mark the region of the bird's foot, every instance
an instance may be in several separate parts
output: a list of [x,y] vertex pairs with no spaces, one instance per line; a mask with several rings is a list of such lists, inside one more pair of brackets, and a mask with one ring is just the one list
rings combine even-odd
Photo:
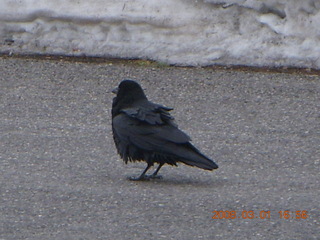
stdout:
[[138,177],[128,177],[128,180],[133,181],[147,181],[151,179],[146,176],[140,176]]
[[152,174],[147,176],[149,177],[147,178],[152,179],[162,179],[164,178],[160,175],[156,175]]
[[148,181],[152,179],[160,179],[164,178],[160,175],[156,175],[150,174],[152,175],[145,175],[137,177],[128,177],[129,180],[134,181]]

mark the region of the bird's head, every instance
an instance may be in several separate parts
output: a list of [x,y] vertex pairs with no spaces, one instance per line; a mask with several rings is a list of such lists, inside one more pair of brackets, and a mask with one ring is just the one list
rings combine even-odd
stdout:
[[124,80],[122,81],[121,81],[118,87],[112,90],[112,93],[116,94],[116,98],[122,99],[123,98],[131,99],[131,101],[139,100],[142,99],[146,99],[146,97],[143,90],[140,85],[136,82],[132,80]]
[[122,81],[121,81],[118,87],[112,90],[112,92],[117,95],[116,96],[113,100],[113,108],[117,108],[119,110],[123,108],[127,107],[131,105],[135,102],[140,100],[147,99],[146,95],[145,95],[143,90],[140,85],[136,82],[132,80],[124,80]]

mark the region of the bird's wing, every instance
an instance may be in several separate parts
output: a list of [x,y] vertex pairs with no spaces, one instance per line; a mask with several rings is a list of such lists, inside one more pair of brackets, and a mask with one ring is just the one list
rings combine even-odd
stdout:
[[138,104],[131,106],[133,107],[122,109],[120,112],[124,113],[130,117],[140,121],[145,122],[151,125],[161,125],[166,124],[170,122],[174,125],[172,121],[174,118],[170,115],[169,111],[173,110],[173,108],[166,107],[161,105],[152,103],[147,101],[142,101],[144,102],[138,102]]
[[166,145],[174,143],[186,143],[190,141],[190,137],[186,134],[173,125],[152,125],[147,122],[143,121],[133,118],[126,114],[118,114],[113,120],[113,127],[115,132],[119,138],[126,142],[129,142],[145,150],[153,151],[158,150],[164,149]]
[[182,162],[188,165],[195,166],[205,169],[210,170],[218,168],[218,166],[210,159],[204,155],[189,142],[190,141],[190,137],[173,125],[152,125],[146,122],[138,120],[129,116],[129,115],[122,113],[113,118],[113,130],[118,140],[118,150],[125,160],[128,158],[138,159],[142,157],[134,152],[130,146],[134,146],[144,151],[147,151],[159,154],[164,156],[164,161],[172,162],[170,163],[174,165],[177,159]]

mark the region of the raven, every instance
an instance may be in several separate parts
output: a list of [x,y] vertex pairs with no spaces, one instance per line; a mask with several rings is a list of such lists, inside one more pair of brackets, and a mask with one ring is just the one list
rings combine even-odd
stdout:
[[[217,169],[218,165],[210,159],[204,155],[195,147],[190,142],[190,137],[180,130],[178,128],[169,112],[174,109],[153,103],[148,100],[141,87],[138,83],[132,80],[123,80],[112,92],[116,94],[113,100],[112,107],[112,128],[114,141],[118,152],[126,164],[129,161],[143,161],[147,162],[147,167],[138,178],[132,177],[128,179],[132,180],[146,180],[154,178],[161,178],[161,176],[157,175],[161,167],[166,163],[172,165],[178,165],[175,163],[179,162],[207,170]],[[160,164],[153,174],[146,175],[147,170],[155,163]]]

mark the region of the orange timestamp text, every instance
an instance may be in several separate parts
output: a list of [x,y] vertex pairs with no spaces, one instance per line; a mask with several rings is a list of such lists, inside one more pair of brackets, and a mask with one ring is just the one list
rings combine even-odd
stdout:
[[[245,211],[247,210],[238,211],[232,210],[234,211],[212,211],[213,214],[212,219],[270,219],[271,217],[271,211]],[[287,211],[279,211],[277,216],[281,219],[306,219],[310,216],[308,216],[308,212],[304,210],[300,211],[291,211],[285,210]]]

